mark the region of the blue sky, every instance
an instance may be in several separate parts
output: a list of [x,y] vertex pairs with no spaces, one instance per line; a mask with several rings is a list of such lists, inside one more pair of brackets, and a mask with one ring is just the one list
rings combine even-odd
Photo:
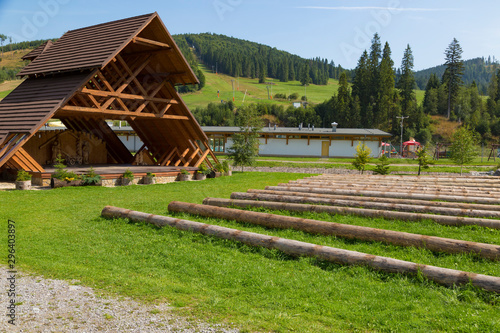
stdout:
[[399,0],[282,0],[167,0],[159,1],[143,0],[139,1],[69,0],[0,0],[0,33],[12,36],[14,41],[54,38],[60,37],[65,31],[114,20],[157,11],[171,34],[210,32],[226,35],[261,43],[308,58],[315,57],[327,58],[346,68],[354,68],[363,50],[368,49],[374,32],[378,32],[383,43],[389,42],[395,64],[399,68],[406,44],[411,46],[415,60],[415,71],[444,63],[444,51],[453,38],[457,38],[464,51],[463,59],[492,55],[500,59],[500,25],[497,20],[500,5],[499,1]]

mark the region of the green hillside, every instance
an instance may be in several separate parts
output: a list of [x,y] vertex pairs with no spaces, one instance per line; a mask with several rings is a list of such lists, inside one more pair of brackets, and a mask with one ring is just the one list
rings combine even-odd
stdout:
[[[268,99],[268,86],[269,88],[269,95],[281,94],[288,96],[295,93],[298,95],[298,101],[302,96],[306,95],[309,102],[314,103],[320,103],[330,98],[338,90],[338,80],[330,79],[327,85],[311,85],[304,87],[297,81],[279,82],[279,80],[266,79],[266,82],[273,84],[259,84],[258,79],[254,79],[241,77],[237,78],[222,74],[216,74],[208,70],[205,66],[200,66],[206,78],[206,86],[200,91],[182,94],[182,98],[190,108],[201,107],[206,107],[208,103],[217,103],[222,101],[231,101],[233,98],[232,80],[234,80],[234,102],[236,106],[258,102],[275,103],[286,105],[290,105],[293,101],[289,101],[285,99]],[[219,98],[216,93],[219,92]]]

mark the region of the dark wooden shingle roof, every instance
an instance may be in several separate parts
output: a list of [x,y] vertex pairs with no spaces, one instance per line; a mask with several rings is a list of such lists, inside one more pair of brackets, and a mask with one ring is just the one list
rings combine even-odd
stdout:
[[38,47],[33,50],[27,54],[22,57],[23,60],[30,60],[32,61],[44,52],[50,48],[53,44],[54,43],[50,40],[45,42]]
[[47,50],[46,50],[18,74],[19,76],[30,75],[41,75],[85,69],[97,68],[101,68],[105,65],[136,35],[158,14],[153,13],[106,23],[69,31],[65,34]]
[[27,79],[12,92],[0,102],[0,143],[1,145],[8,133],[33,133],[50,118],[55,111],[83,84],[92,76],[90,72],[69,75],[49,77],[31,78]]

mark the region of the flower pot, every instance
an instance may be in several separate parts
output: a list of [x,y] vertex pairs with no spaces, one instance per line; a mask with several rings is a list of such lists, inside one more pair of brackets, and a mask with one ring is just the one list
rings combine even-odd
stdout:
[[232,170],[230,170],[226,172],[223,174],[226,176],[232,176]]
[[143,183],[146,184],[156,184],[156,177],[150,176],[145,176],[143,180]]
[[190,174],[180,174],[179,177],[179,181],[189,181],[191,176]]
[[121,181],[121,185],[123,186],[127,186],[133,184],[133,179],[126,178],[122,178]]
[[28,181],[15,181],[16,190],[30,190],[31,188],[31,180],[26,180]]
[[204,174],[200,173],[196,173],[195,177],[197,181],[198,180],[204,180],[208,177]]
[[218,178],[216,177],[221,177],[222,175],[222,173],[220,172],[215,172],[215,177]]

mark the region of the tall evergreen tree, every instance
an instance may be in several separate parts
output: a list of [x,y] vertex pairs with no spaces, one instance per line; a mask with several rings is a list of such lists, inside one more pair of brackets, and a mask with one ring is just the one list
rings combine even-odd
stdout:
[[305,63],[302,67],[299,75],[299,79],[301,84],[304,85],[311,83],[311,80],[312,82],[309,72],[310,74],[310,68],[309,63]]
[[391,113],[390,111],[392,107],[395,84],[394,62],[391,58],[391,50],[389,45],[386,41],[384,48],[379,72],[379,89],[378,93],[379,97],[378,108],[376,124],[387,131],[390,123],[388,117]]
[[351,95],[349,89],[349,85],[347,75],[345,71],[340,75],[339,82],[339,87],[338,92],[336,97],[337,119],[336,121],[343,127],[350,127],[351,123],[350,115],[351,101]]
[[380,38],[378,34],[379,33],[375,33],[372,39],[372,43],[370,48],[369,59],[368,67],[370,72],[369,93],[373,102],[373,112],[375,115],[378,113],[378,109],[380,98],[380,59],[382,58],[382,54]]
[[352,89],[352,93],[353,97],[358,97],[361,123],[364,124],[366,120],[366,110],[369,104],[370,100],[369,88],[370,78],[370,74],[368,64],[368,52],[365,50],[362,54],[354,71],[354,76]]
[[412,50],[408,44],[405,50],[401,66],[401,75],[398,82],[398,88],[400,89],[401,101],[401,109],[403,116],[409,115],[415,103],[415,92],[414,94],[415,81],[413,69],[414,63],[414,58],[412,54]]
[[455,37],[445,51],[445,62],[446,68],[442,80],[447,86],[448,90],[447,117],[449,120],[451,113],[451,111],[458,95],[459,89],[463,81],[462,80],[463,70],[464,66],[462,60],[462,49],[457,39]]

